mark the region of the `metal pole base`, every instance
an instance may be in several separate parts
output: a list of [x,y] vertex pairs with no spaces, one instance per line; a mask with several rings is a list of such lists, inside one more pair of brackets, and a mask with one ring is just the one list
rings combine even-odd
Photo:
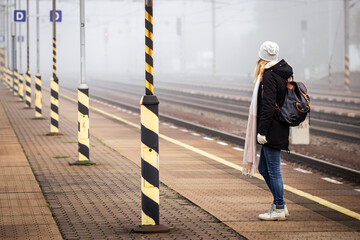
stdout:
[[46,136],[63,136],[63,134],[61,133],[50,133],[52,132],[48,133],[47,132]]
[[[31,107],[26,107],[22,108],[27,110],[30,109],[34,109]],[[18,102],[22,102],[24,101],[20,101]]]
[[162,225],[140,225],[138,226],[132,230],[132,232],[137,233],[165,233],[170,231],[170,228],[166,226]]
[[36,117],[32,118],[32,120],[45,120],[47,118],[39,117]]
[[96,165],[96,163],[90,160],[86,161],[80,161],[78,160],[72,163],[69,163],[69,165],[86,165],[84,166]]

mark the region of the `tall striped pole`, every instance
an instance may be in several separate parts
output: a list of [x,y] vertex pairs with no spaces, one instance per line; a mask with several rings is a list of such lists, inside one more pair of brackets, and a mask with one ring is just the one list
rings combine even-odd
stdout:
[[19,76],[18,71],[15,67],[14,72],[14,84],[13,82],[14,90],[14,95],[17,96],[18,96],[19,87],[18,86],[18,82]]
[[145,0],[145,61],[145,73],[146,77],[145,86],[145,91],[146,95],[142,97],[140,102],[141,106],[141,189],[142,193],[141,196],[142,204],[141,225],[135,228],[134,232],[144,233],[167,232],[170,230],[167,226],[160,225],[159,220],[159,139],[158,135],[159,131],[159,127],[158,108],[159,102],[157,98],[154,94],[153,81],[153,4],[152,0]]
[[344,80],[345,84],[344,87],[346,91],[350,91],[350,72],[349,65],[350,67],[349,50],[349,0],[344,0],[344,20],[345,26],[344,30],[345,34],[344,39],[345,37],[345,44],[344,48],[345,52],[345,61]]
[[85,11],[84,0],[80,0],[80,52],[81,78],[81,82],[78,88],[78,160],[72,163],[71,165],[92,165],[97,164],[90,160],[90,156],[89,151],[90,147],[89,140],[89,89],[86,83],[85,58]]
[[38,119],[42,119],[42,86],[41,77],[38,73],[35,77],[35,118]]
[[18,86],[19,92],[19,101],[23,101],[24,99],[24,86],[23,81],[24,83],[23,79],[24,81],[23,76],[23,74],[21,72],[18,74],[18,78],[19,88]]
[[26,85],[25,90],[25,100],[26,106],[29,110],[31,107],[31,74],[29,64],[29,0],[27,0],[27,10],[26,14],[27,30],[27,70],[25,76]]
[[40,59],[39,54],[40,50],[39,33],[40,26],[39,19],[39,0],[37,0],[36,3],[36,9],[37,15],[36,19],[37,39],[36,43],[37,47],[37,73],[35,77],[35,119],[43,119],[42,116],[42,84],[40,72]]
[[27,69],[27,71],[25,75],[25,83],[26,81],[25,86],[26,84],[25,89],[25,100],[26,108],[31,108],[31,74],[29,69]]
[[1,74],[0,76],[2,81],[5,82],[5,53],[4,48],[1,48],[0,51],[0,74]]
[[56,135],[61,135],[59,132],[59,87],[58,78],[56,75],[56,0],[53,0],[52,20],[53,22],[53,75],[51,79],[51,95],[50,124],[50,133],[46,134],[51,136]]

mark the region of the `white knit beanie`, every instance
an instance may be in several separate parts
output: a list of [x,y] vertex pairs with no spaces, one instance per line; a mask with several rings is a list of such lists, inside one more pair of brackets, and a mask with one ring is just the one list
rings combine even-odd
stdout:
[[265,41],[261,46],[259,52],[259,57],[264,60],[267,61],[271,61],[278,60],[279,51],[279,47],[276,43],[269,41]]

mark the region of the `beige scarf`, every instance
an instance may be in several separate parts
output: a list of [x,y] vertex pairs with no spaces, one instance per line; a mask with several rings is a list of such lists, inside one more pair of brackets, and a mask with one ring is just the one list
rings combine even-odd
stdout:
[[258,76],[258,77],[255,84],[252,96],[251,104],[250,104],[246,135],[243,159],[243,174],[252,176],[255,174],[257,166],[256,149],[256,144],[257,122],[257,103],[258,91],[260,83],[260,76]]
[[[249,115],[248,119],[246,136],[245,141],[243,160],[243,169],[242,174],[252,176],[255,174],[257,166],[256,148],[257,136],[257,109],[258,91],[260,83],[260,76],[258,76],[254,88],[251,102],[249,110]],[[271,67],[278,63],[278,61],[272,61],[265,65],[266,69]]]

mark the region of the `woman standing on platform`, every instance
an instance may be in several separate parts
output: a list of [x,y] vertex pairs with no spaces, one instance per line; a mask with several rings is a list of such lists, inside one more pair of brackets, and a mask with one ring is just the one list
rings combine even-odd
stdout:
[[253,175],[256,170],[256,142],[262,145],[258,168],[273,196],[273,200],[268,212],[259,215],[259,219],[272,221],[277,220],[285,220],[289,214],[283,196],[283,183],[280,166],[280,150],[288,150],[289,140],[289,127],[279,122],[276,104],[281,107],[285,99],[286,85],[286,81],[293,73],[292,69],[285,60],[278,61],[279,47],[276,43],[268,41],[262,44],[260,48],[258,61],[255,70],[255,86],[250,107],[246,138],[244,157],[243,161],[244,165],[244,174],[248,174]]

